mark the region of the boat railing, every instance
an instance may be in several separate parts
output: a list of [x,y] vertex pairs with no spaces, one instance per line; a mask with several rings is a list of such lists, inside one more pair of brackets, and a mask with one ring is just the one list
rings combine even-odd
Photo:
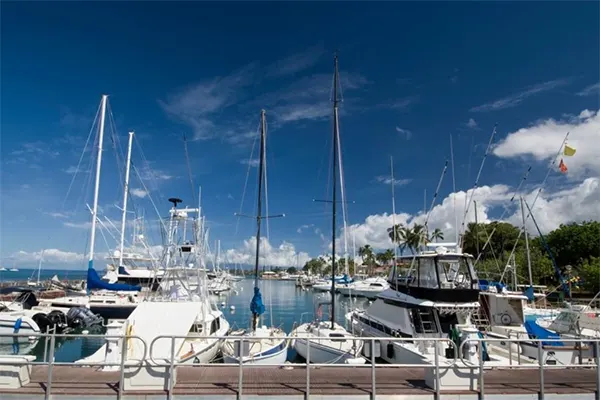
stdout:
[[[445,338],[436,338],[372,337],[356,339],[368,343],[369,357],[365,357],[369,363],[323,364],[311,363],[311,345],[330,339],[326,337],[315,337],[305,338],[307,346],[307,357],[303,363],[263,364],[246,363],[250,358],[242,353],[244,342],[280,338],[272,336],[199,336],[193,338],[216,341],[239,342],[239,346],[233,346],[237,351],[238,364],[210,363],[193,363],[194,367],[222,368],[236,366],[238,371],[237,399],[242,399],[244,384],[244,370],[248,368],[305,368],[306,374],[305,399],[310,398],[311,382],[311,373],[325,368],[349,368],[370,370],[371,380],[371,399],[376,399],[377,382],[376,375],[377,370],[394,368],[399,369],[418,368],[428,370],[433,369],[435,399],[441,399],[441,378],[450,369],[469,371],[476,375],[478,397],[483,400],[485,393],[485,371],[502,369],[529,370],[539,370],[539,398],[544,398],[544,379],[546,371],[565,368],[596,369],[596,394],[600,393],[600,339],[523,339],[511,338],[505,339],[477,338],[465,340],[458,347],[452,340]],[[189,339],[188,335],[182,336],[163,335],[154,338],[149,345],[142,337],[130,335],[54,334],[0,334],[0,337],[27,338],[31,340],[48,340],[50,343],[47,357],[40,361],[29,360],[24,356],[5,357],[0,354],[0,371],[3,366],[47,366],[47,378],[45,382],[45,399],[51,399],[53,376],[53,368],[59,366],[84,367],[120,367],[120,377],[116,399],[123,399],[123,383],[125,379],[125,371],[139,370],[141,365],[164,367],[168,378],[166,395],[168,400],[174,398],[175,369],[188,363],[177,361],[177,340]],[[118,341],[121,352],[118,362],[96,362],[81,360],[69,362],[60,362],[55,360],[56,338],[74,338],[114,339]],[[443,357],[440,351],[434,351],[428,361],[415,364],[376,364],[376,349],[383,343],[391,343],[399,344],[403,342],[411,347],[420,342],[434,343],[437,350],[443,345],[452,349],[453,358]],[[525,342],[530,344],[535,343],[538,349],[537,362],[518,364],[496,362],[488,366],[484,361],[484,343],[490,345],[499,342],[517,344]],[[582,358],[575,364],[548,365],[544,362],[543,353],[548,350],[551,342],[573,343],[573,347],[584,347],[593,350],[593,363],[584,364]],[[153,354],[154,344],[159,340],[170,340],[170,357],[155,360]],[[140,358],[130,359],[128,355],[132,340],[140,341],[144,347]],[[467,343],[476,344],[478,358],[476,362],[471,362],[463,355],[467,353]]]

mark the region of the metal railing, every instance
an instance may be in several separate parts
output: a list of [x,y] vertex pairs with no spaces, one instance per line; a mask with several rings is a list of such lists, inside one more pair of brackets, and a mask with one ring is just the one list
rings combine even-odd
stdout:
[[[299,339],[292,336],[283,337],[239,336],[194,336],[193,340],[204,340],[208,342],[227,342],[231,349],[238,349],[237,353],[233,350],[230,355],[238,360],[237,400],[241,400],[244,392],[243,381],[245,368],[301,367],[306,369],[305,399],[310,399],[311,379],[311,370],[335,367],[339,368],[369,369],[371,373],[371,384],[370,399],[375,400],[377,388],[376,370],[393,368],[398,369],[411,368],[434,369],[434,385],[433,392],[436,399],[441,399],[441,388],[440,369],[456,368],[469,370],[478,374],[477,383],[477,391],[479,399],[483,399],[485,395],[485,371],[491,369],[531,369],[539,371],[539,398],[544,399],[545,371],[553,369],[570,368],[596,369],[595,399],[600,400],[600,339],[589,340],[575,339],[546,339],[542,340],[524,339],[500,339],[482,338],[465,340],[458,348],[452,340],[443,338],[428,338],[374,337],[360,338],[364,344],[370,343],[370,355],[368,364],[321,364],[311,363],[311,343],[331,340],[328,338],[300,337],[306,341],[307,357],[303,363],[272,364],[268,363],[252,364],[250,357],[242,353],[245,342],[251,342],[263,339],[285,339],[289,341]],[[11,337],[15,340],[26,338],[33,340],[44,340],[49,341],[48,357],[41,361],[29,361],[24,359],[17,362],[0,360],[0,365],[21,366],[47,366],[47,380],[45,388],[45,399],[50,400],[52,394],[53,370],[55,366],[120,367],[120,377],[118,386],[117,399],[122,399],[125,374],[125,369],[131,367],[138,368],[143,365],[165,367],[168,374],[167,399],[172,399],[175,382],[175,369],[188,363],[179,361],[177,340],[190,339],[190,336],[157,336],[148,344],[141,337],[133,335],[45,334],[0,334],[0,337]],[[56,337],[112,339],[120,340],[120,362],[54,362]],[[433,361],[414,364],[376,364],[376,347],[384,343],[410,343],[414,352],[421,342],[434,343]],[[537,359],[524,364],[512,362],[512,354],[509,363],[502,364],[497,362],[490,366],[484,362],[484,347],[481,342],[491,345],[498,342],[511,345],[520,343],[537,344]],[[580,354],[578,364],[548,365],[544,363],[544,353],[551,342],[573,343],[593,350],[593,364],[584,364]],[[153,353],[156,343],[160,340],[170,340],[170,358],[155,357]],[[142,358],[132,359],[127,357],[131,339],[140,341],[143,345]],[[464,358],[467,343],[476,345],[478,356],[478,363],[472,363]],[[230,367],[236,364],[212,363],[192,363],[194,367]],[[440,351],[443,344],[452,349],[453,358],[440,357]],[[238,347],[233,344],[239,342]]]

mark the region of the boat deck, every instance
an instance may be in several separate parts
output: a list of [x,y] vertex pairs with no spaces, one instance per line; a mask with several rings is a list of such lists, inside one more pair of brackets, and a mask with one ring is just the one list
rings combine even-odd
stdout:
[[[217,365],[209,367],[178,367],[177,380],[173,393],[179,398],[183,396],[194,398],[205,396],[231,398],[237,394],[238,366]],[[58,396],[74,396],[81,398],[92,396],[99,398],[116,398],[118,391],[119,372],[100,372],[93,368],[81,367],[54,366],[51,393]],[[244,367],[243,384],[243,395],[268,396],[304,396],[306,384],[306,371],[304,366],[295,366],[291,369],[272,367]],[[334,367],[320,368],[312,367],[310,373],[310,395],[333,395],[342,398],[357,395],[368,396],[371,392],[371,374],[369,369],[339,368]],[[402,395],[433,398],[433,391],[424,385],[424,370],[417,368],[381,368],[376,371],[376,395]],[[535,397],[539,390],[539,370],[490,370],[485,372],[485,394],[506,396],[515,395]],[[596,369],[556,369],[544,371],[544,388],[546,394],[578,395],[593,398],[596,388]],[[11,394],[23,398],[40,398],[44,395],[48,373],[47,366],[34,366],[32,373],[31,383],[19,389],[0,389],[0,398],[12,398]],[[148,392],[136,392],[126,391],[124,397],[146,395],[165,395],[164,391]],[[476,391],[442,391],[443,395],[463,395],[476,394]]]

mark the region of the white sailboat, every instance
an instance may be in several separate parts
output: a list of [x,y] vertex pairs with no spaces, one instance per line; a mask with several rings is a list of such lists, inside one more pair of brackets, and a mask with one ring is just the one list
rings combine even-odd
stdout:
[[[338,126],[338,98],[337,93],[339,84],[338,69],[338,59],[336,54],[334,59],[333,130],[333,148],[332,211],[333,216],[332,223],[332,273],[330,285],[331,303],[324,303],[318,305],[317,319],[312,322],[301,324],[290,334],[294,339],[294,347],[299,355],[313,363],[364,363],[365,359],[360,356],[364,342],[349,333],[345,328],[335,322],[336,260],[336,188],[337,184],[336,177],[339,133]],[[330,321],[322,321],[318,315],[322,315],[322,307],[326,304],[330,304]],[[320,286],[316,284],[313,289]]]
[[242,330],[232,333],[233,336],[238,336],[244,340],[229,340],[225,342],[222,351],[225,363],[240,363],[240,357],[242,362],[248,364],[283,364],[287,359],[288,337],[282,329],[274,327],[258,326],[260,317],[265,311],[259,286],[258,272],[262,219],[276,216],[262,216],[263,181],[266,176],[265,160],[266,146],[266,122],[265,111],[261,110],[260,158],[258,183],[257,222],[254,289],[254,294],[250,306],[252,313],[251,326],[249,330]]
[[[87,289],[88,295],[84,296],[65,297],[45,300],[39,304],[55,307],[63,307],[67,308],[78,307],[89,307],[93,313],[99,314],[105,318],[122,319],[126,318],[137,305],[137,294],[141,289],[140,287],[116,283],[112,284],[101,280],[94,268],[94,256],[96,233],[96,227],[99,220],[98,215],[98,201],[99,197],[105,121],[108,96],[103,94],[100,109],[100,117],[98,129],[98,147],[93,204],[92,213],[92,220],[87,277]],[[91,295],[90,290],[97,291]]]

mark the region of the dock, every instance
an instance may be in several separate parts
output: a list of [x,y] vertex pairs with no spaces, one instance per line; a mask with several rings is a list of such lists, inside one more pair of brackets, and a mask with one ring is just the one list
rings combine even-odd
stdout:
[[[392,368],[384,366],[376,368],[375,396],[372,396],[372,385],[370,369],[339,367],[310,367],[310,399],[436,399],[435,391],[425,386],[424,379],[425,371],[421,368]],[[169,398],[175,399],[238,399],[238,389],[239,367],[215,363],[214,366],[182,366],[177,368],[177,381]],[[54,366],[52,373],[52,399],[118,399],[120,372],[100,372],[90,367]],[[271,367],[244,367],[242,381],[243,399],[259,399],[267,397],[271,399],[306,399],[306,366],[289,364],[291,368]],[[597,372],[596,368],[544,369],[543,399],[598,399]],[[498,370],[485,370],[485,399],[536,399],[540,393],[540,374],[538,370]],[[48,366],[33,366],[30,383],[18,389],[0,389],[0,399],[43,399],[47,390]],[[138,392],[124,391],[119,399],[168,399],[167,391]],[[440,397],[452,399],[478,399],[478,390],[448,391],[443,390]]]

